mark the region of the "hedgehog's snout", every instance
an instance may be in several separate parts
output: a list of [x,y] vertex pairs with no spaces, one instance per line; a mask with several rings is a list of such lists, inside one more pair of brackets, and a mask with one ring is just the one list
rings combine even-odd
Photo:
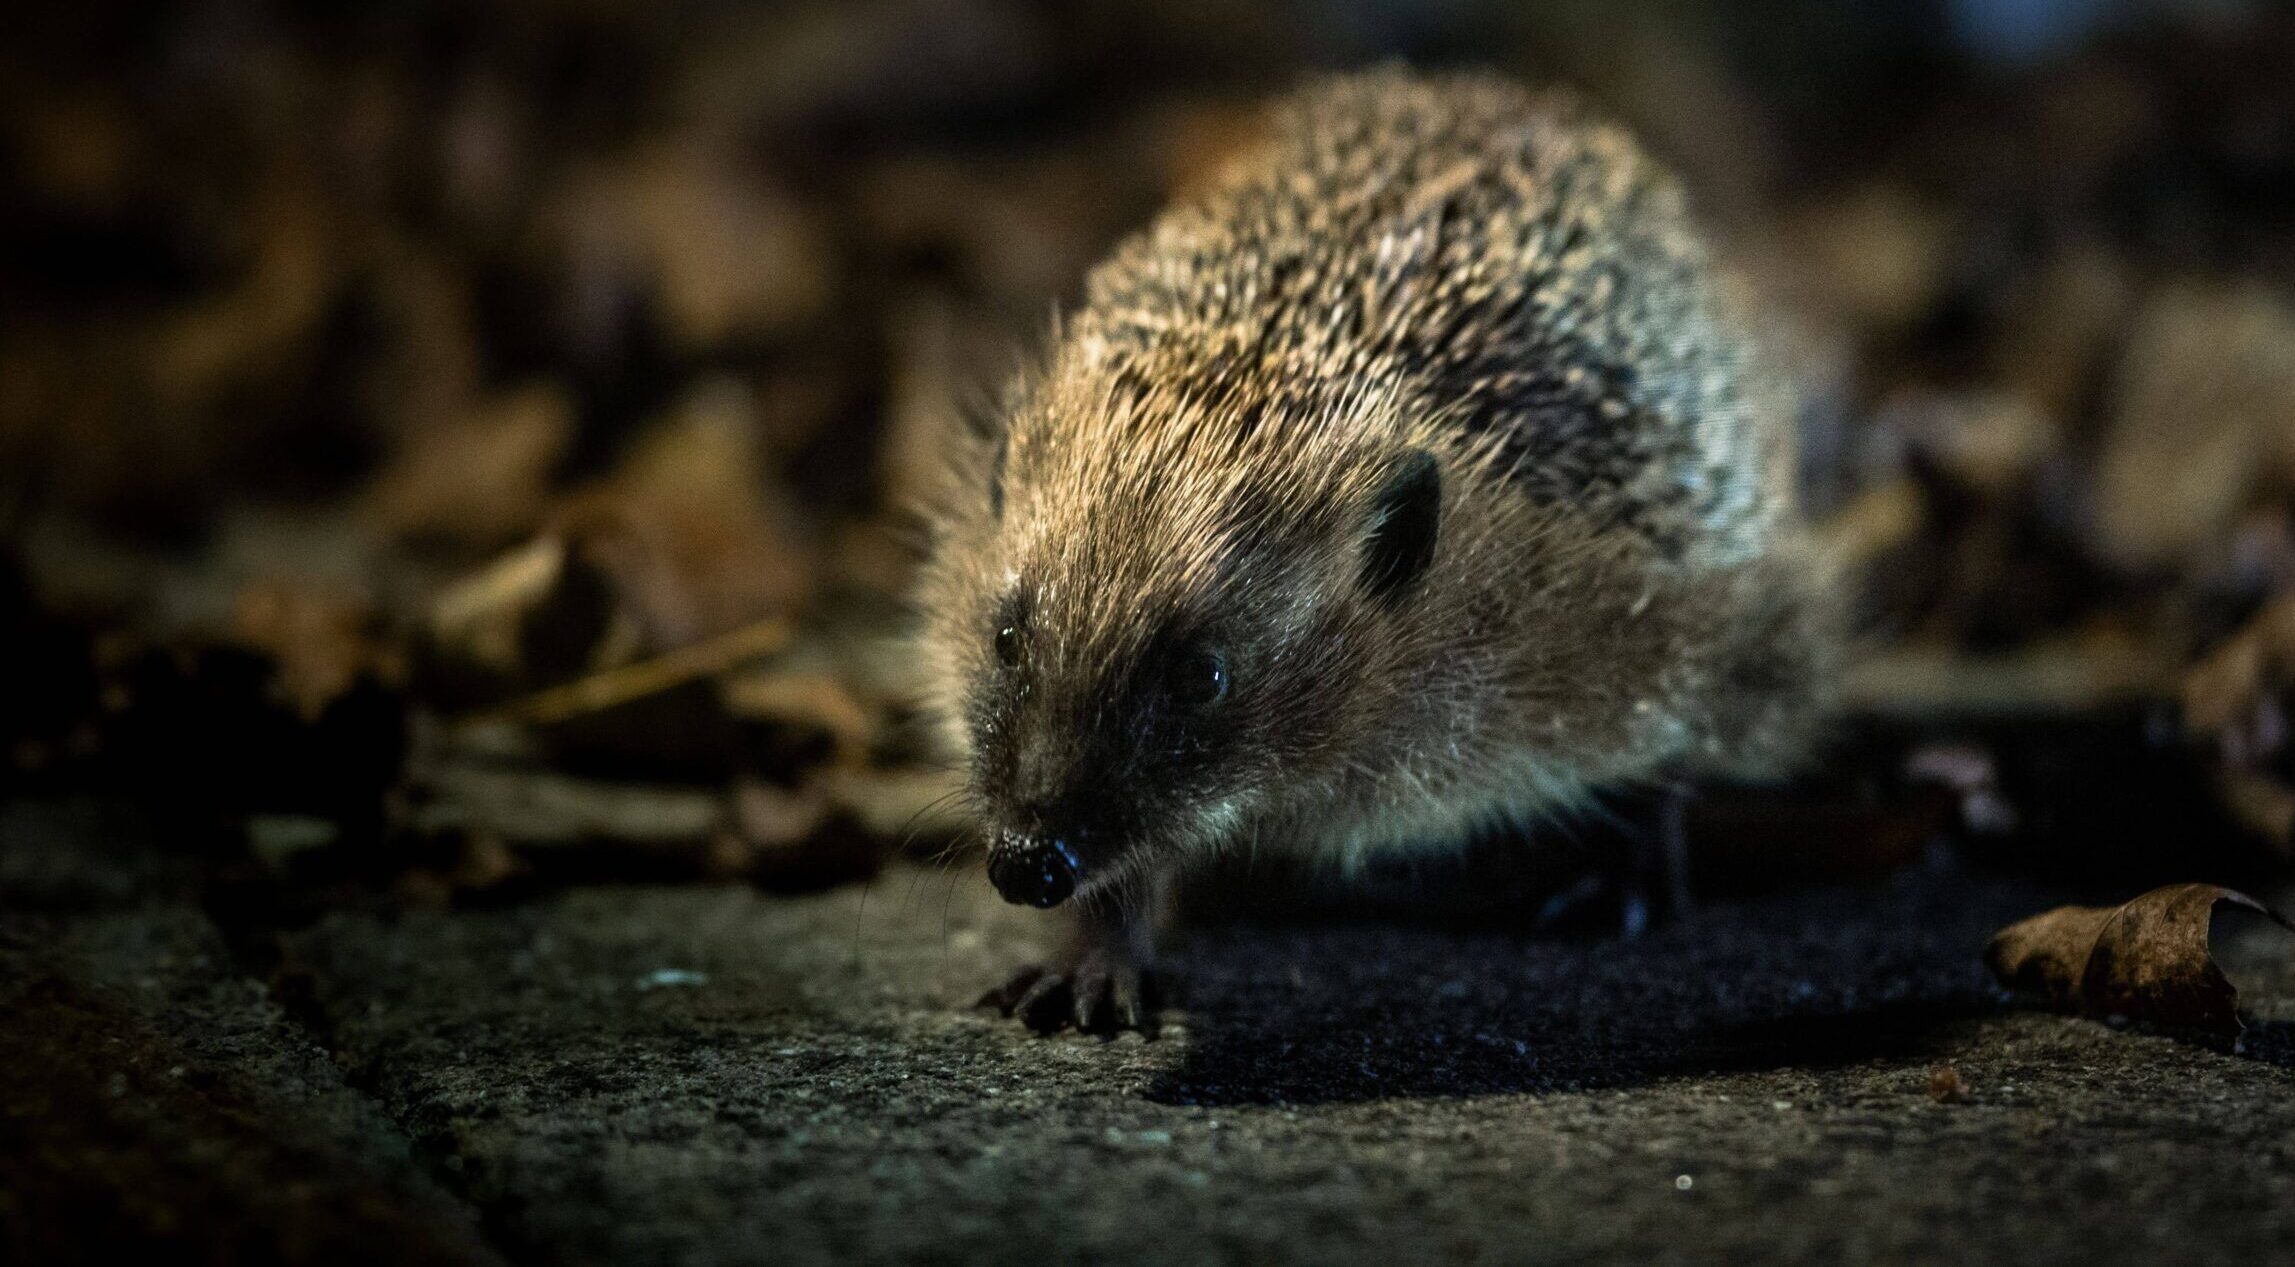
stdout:
[[1072,845],[1058,837],[1037,837],[1006,833],[992,847],[987,864],[990,882],[1008,902],[1048,909],[1059,905],[1071,897],[1077,887],[1078,865]]

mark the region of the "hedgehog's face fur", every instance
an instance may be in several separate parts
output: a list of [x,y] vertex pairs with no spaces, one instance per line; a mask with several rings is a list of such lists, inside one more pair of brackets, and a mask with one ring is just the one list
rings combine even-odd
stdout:
[[1317,769],[1353,758],[1334,739],[1363,729],[1358,686],[1396,678],[1377,655],[1404,642],[1382,627],[1407,621],[1408,596],[1438,552],[1443,486],[1440,462],[1426,449],[1387,442],[1305,453],[1279,435],[1283,421],[1133,392],[1063,392],[1048,384],[984,457],[969,505],[948,515],[926,588],[943,709],[968,757],[968,787],[988,839],[989,875],[1007,899],[1042,906],[1122,888],[1126,880],[1247,834],[1287,795],[1314,786]]

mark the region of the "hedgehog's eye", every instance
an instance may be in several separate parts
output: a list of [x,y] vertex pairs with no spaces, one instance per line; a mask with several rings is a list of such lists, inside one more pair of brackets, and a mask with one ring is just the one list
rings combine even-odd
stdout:
[[1017,625],[1007,624],[998,629],[994,637],[994,648],[999,664],[1008,669],[1017,668],[1021,660],[1023,648],[1023,638]]
[[1204,707],[1224,700],[1230,687],[1230,675],[1225,655],[1216,648],[1200,647],[1185,652],[1174,661],[1168,672],[1168,687],[1174,700],[1186,707]]

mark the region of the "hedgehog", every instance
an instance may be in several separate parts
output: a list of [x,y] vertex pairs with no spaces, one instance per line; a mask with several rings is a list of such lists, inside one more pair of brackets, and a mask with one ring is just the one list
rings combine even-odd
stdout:
[[1152,1023],[1146,972],[1176,881],[1226,854],[1279,851],[1347,870],[1390,851],[1452,847],[1479,830],[1529,828],[1618,792],[1790,775],[1818,737],[1838,637],[1829,586],[1794,500],[1793,395],[1758,350],[1752,309],[1710,257],[1676,181],[1621,131],[1570,97],[1480,75],[1428,76],[1393,68],[1313,82],[1271,108],[1257,139],[1088,274],[1082,298],[977,434],[953,441],[919,587],[921,662],[985,844],[987,878],[1008,901],[1074,912],[1065,948],[1054,962],[1021,968],[985,1000],[1039,1028],[1107,1031]]

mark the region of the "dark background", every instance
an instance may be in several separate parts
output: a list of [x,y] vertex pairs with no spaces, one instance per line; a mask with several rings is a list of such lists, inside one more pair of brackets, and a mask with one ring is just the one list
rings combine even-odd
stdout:
[[[1591,96],[1682,172],[1726,257],[1771,299],[1775,342],[1804,380],[1808,502],[1861,560],[1863,670],[1840,753],[1817,773],[1826,813],[1891,798],[1923,742],[1959,744],[1955,791],[2014,785],[1982,818],[2005,859],[2124,881],[2157,877],[2156,827],[2173,823],[2227,877],[2276,869],[2295,818],[2280,751],[2281,636],[2257,616],[2295,576],[2287,494],[2295,460],[2295,88],[2285,73],[2295,21],[2260,4],[1925,4],[1045,3],[903,0],[864,4],[50,5],[17,16],[0,58],[0,619],[9,623],[5,777],[31,789],[124,788],[211,823],[231,854],[250,814],[316,816],[294,839],[388,841],[363,864],[526,872],[532,859],[468,859],[453,773],[474,745],[497,765],[714,789],[768,787],[777,810],[693,819],[734,844],[669,868],[746,875],[796,857],[801,877],[863,871],[912,824],[937,840],[955,823],[924,813],[938,758],[920,740],[897,634],[916,535],[903,499],[949,421],[980,408],[1099,253],[1216,163],[1265,97],[1313,71],[1385,61],[1489,67]],[[462,726],[546,687],[759,628],[780,654],[744,691],[709,673],[542,725]],[[1889,866],[1924,829],[1891,824],[1865,865]],[[551,830],[576,841],[616,836],[589,809]],[[2186,680],[2248,627],[2229,664]]]

